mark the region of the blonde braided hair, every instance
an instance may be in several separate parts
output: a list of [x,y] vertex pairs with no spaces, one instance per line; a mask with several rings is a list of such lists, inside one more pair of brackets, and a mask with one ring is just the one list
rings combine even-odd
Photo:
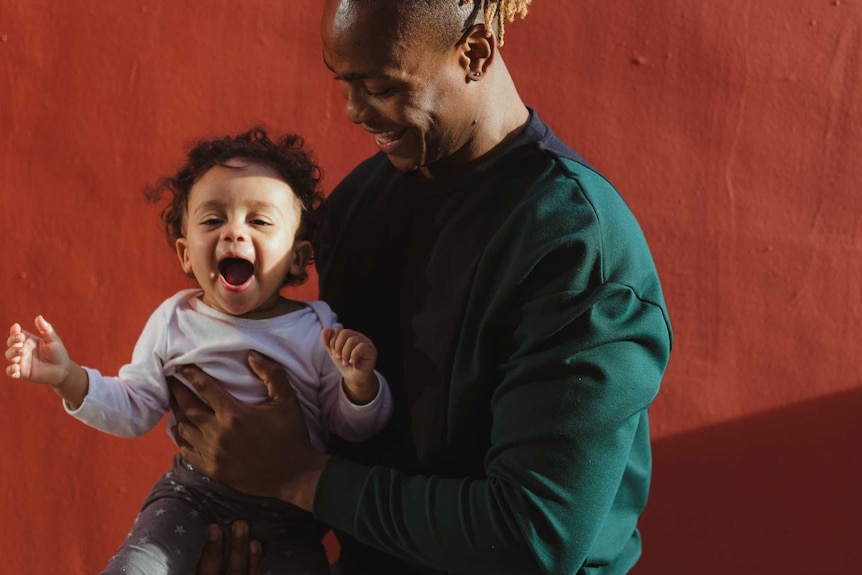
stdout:
[[[484,2],[483,12],[486,26],[490,28],[495,19],[499,27],[499,45],[503,47],[504,41],[504,21],[513,22],[516,16],[520,16],[522,19],[527,16],[529,6],[532,0],[479,0]],[[474,0],[464,0],[465,3],[472,4]]]

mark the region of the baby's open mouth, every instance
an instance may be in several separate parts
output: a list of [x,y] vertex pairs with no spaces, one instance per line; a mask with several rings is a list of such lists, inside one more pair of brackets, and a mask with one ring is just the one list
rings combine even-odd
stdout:
[[225,283],[234,286],[241,286],[248,282],[254,272],[254,267],[252,263],[241,258],[235,258],[229,257],[219,262],[219,273]]

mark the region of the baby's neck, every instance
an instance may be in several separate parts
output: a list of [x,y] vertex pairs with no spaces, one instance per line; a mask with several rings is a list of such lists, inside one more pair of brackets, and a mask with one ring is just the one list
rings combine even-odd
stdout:
[[255,310],[242,315],[241,317],[249,319],[267,319],[284,315],[291,313],[305,307],[299,302],[285,298],[279,295],[272,306],[264,306]]
[[[242,314],[228,314],[245,319],[268,319],[286,315],[304,308],[305,307],[301,302],[278,295],[275,299],[268,300],[267,303],[256,309]],[[213,306],[205,300],[207,299],[201,294],[202,301],[211,307]],[[223,309],[221,313],[227,313]]]

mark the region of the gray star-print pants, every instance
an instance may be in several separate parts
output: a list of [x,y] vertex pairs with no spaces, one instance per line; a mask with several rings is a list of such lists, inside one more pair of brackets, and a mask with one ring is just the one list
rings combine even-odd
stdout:
[[263,575],[325,575],[329,573],[329,566],[322,542],[326,527],[314,521],[308,512],[279,500],[245,495],[202,474],[183,462],[179,454],[174,457],[172,468],[157,481],[145,501],[126,540],[101,575],[187,575],[194,568],[206,539],[206,525],[218,522],[227,533],[233,520],[244,519],[249,523],[251,537],[262,543],[264,553],[262,571]]

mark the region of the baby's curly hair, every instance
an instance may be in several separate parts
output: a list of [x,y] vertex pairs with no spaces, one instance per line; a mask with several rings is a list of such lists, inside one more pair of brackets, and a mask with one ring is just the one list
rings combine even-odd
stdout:
[[[307,264],[312,262],[324,232],[325,222],[325,200],[320,188],[322,173],[309,152],[303,149],[304,141],[300,135],[287,133],[274,141],[269,138],[264,127],[257,126],[237,135],[198,140],[192,143],[187,153],[187,162],[172,176],[164,177],[146,187],[145,194],[148,201],[155,204],[160,203],[166,193],[170,194],[170,201],[162,210],[160,215],[170,247],[174,248],[176,240],[183,237],[183,217],[186,211],[191,187],[208,171],[217,165],[231,169],[242,169],[226,165],[229,160],[241,158],[270,167],[275,170],[290,187],[302,204],[301,222],[296,239],[311,241],[312,255]],[[299,285],[307,280],[308,274],[304,271],[298,275],[289,274],[284,280],[284,285]]]

